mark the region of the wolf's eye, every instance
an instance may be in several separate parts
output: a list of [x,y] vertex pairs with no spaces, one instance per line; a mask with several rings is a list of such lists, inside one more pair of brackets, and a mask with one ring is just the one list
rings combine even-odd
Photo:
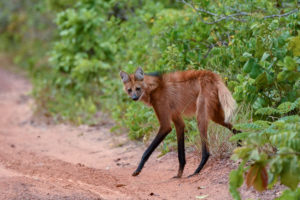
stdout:
[[138,87],[137,86],[136,91],[140,91],[141,89],[142,88]]
[[127,90],[130,94],[132,91],[132,89],[130,88]]

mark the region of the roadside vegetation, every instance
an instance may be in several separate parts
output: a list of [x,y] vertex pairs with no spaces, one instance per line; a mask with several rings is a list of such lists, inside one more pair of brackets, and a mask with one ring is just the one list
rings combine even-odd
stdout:
[[[35,114],[50,118],[54,123],[67,122],[75,124],[97,124],[100,120],[96,117],[98,111],[107,112],[116,123],[111,131],[118,132],[127,128],[128,136],[132,139],[146,142],[157,129],[158,125],[153,111],[141,103],[131,102],[122,90],[122,85],[118,73],[121,69],[132,73],[139,65],[147,72],[167,72],[190,69],[208,69],[220,74],[232,92],[239,106],[234,122],[237,128],[244,132],[233,137],[230,132],[212,123],[209,128],[209,141],[213,155],[228,156],[233,152],[233,158],[241,161],[239,167],[230,174],[230,191],[235,199],[240,199],[238,189],[244,182],[259,191],[269,189],[278,182],[287,186],[280,199],[300,199],[300,119],[299,115],[300,105],[300,14],[298,1],[265,0],[241,1],[226,0],[222,1],[173,1],[144,1],[134,0],[130,1],[64,0],[27,1],[15,0],[0,2],[0,50],[13,58],[14,62],[28,71],[33,83],[33,95],[36,101]],[[200,150],[200,138],[195,120],[187,120],[186,138],[188,145]],[[161,146],[161,152],[165,153],[176,148],[176,136],[172,132]],[[244,146],[236,148],[235,143],[241,138]]]

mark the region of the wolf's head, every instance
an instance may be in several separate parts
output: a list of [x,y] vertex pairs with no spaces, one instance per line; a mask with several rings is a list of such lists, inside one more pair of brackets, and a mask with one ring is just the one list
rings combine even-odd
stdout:
[[130,74],[130,75],[123,71],[120,71],[120,76],[122,80],[124,85],[124,89],[130,97],[132,100],[136,101],[140,99],[143,96],[145,88],[144,77],[144,73],[141,67],[137,68],[134,74]]

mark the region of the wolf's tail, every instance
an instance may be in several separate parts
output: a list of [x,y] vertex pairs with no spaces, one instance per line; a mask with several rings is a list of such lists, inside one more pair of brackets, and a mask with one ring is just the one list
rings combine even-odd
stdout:
[[231,94],[231,93],[224,83],[221,81],[219,81],[218,86],[218,94],[219,100],[223,110],[224,114],[225,122],[227,123],[230,121],[234,114],[234,112],[236,108],[236,103]]

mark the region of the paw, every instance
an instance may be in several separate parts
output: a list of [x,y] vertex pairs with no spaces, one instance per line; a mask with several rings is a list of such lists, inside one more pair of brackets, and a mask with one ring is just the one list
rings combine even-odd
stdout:
[[171,178],[173,179],[178,179],[182,177],[182,176],[177,175],[173,177]]
[[136,176],[139,175],[140,171],[134,171],[132,175],[132,176]]
[[179,170],[177,175],[171,178],[175,179],[180,178],[181,178],[183,173],[183,170]]
[[196,175],[198,174],[196,173],[194,173],[190,175],[186,178],[190,178],[195,176]]

